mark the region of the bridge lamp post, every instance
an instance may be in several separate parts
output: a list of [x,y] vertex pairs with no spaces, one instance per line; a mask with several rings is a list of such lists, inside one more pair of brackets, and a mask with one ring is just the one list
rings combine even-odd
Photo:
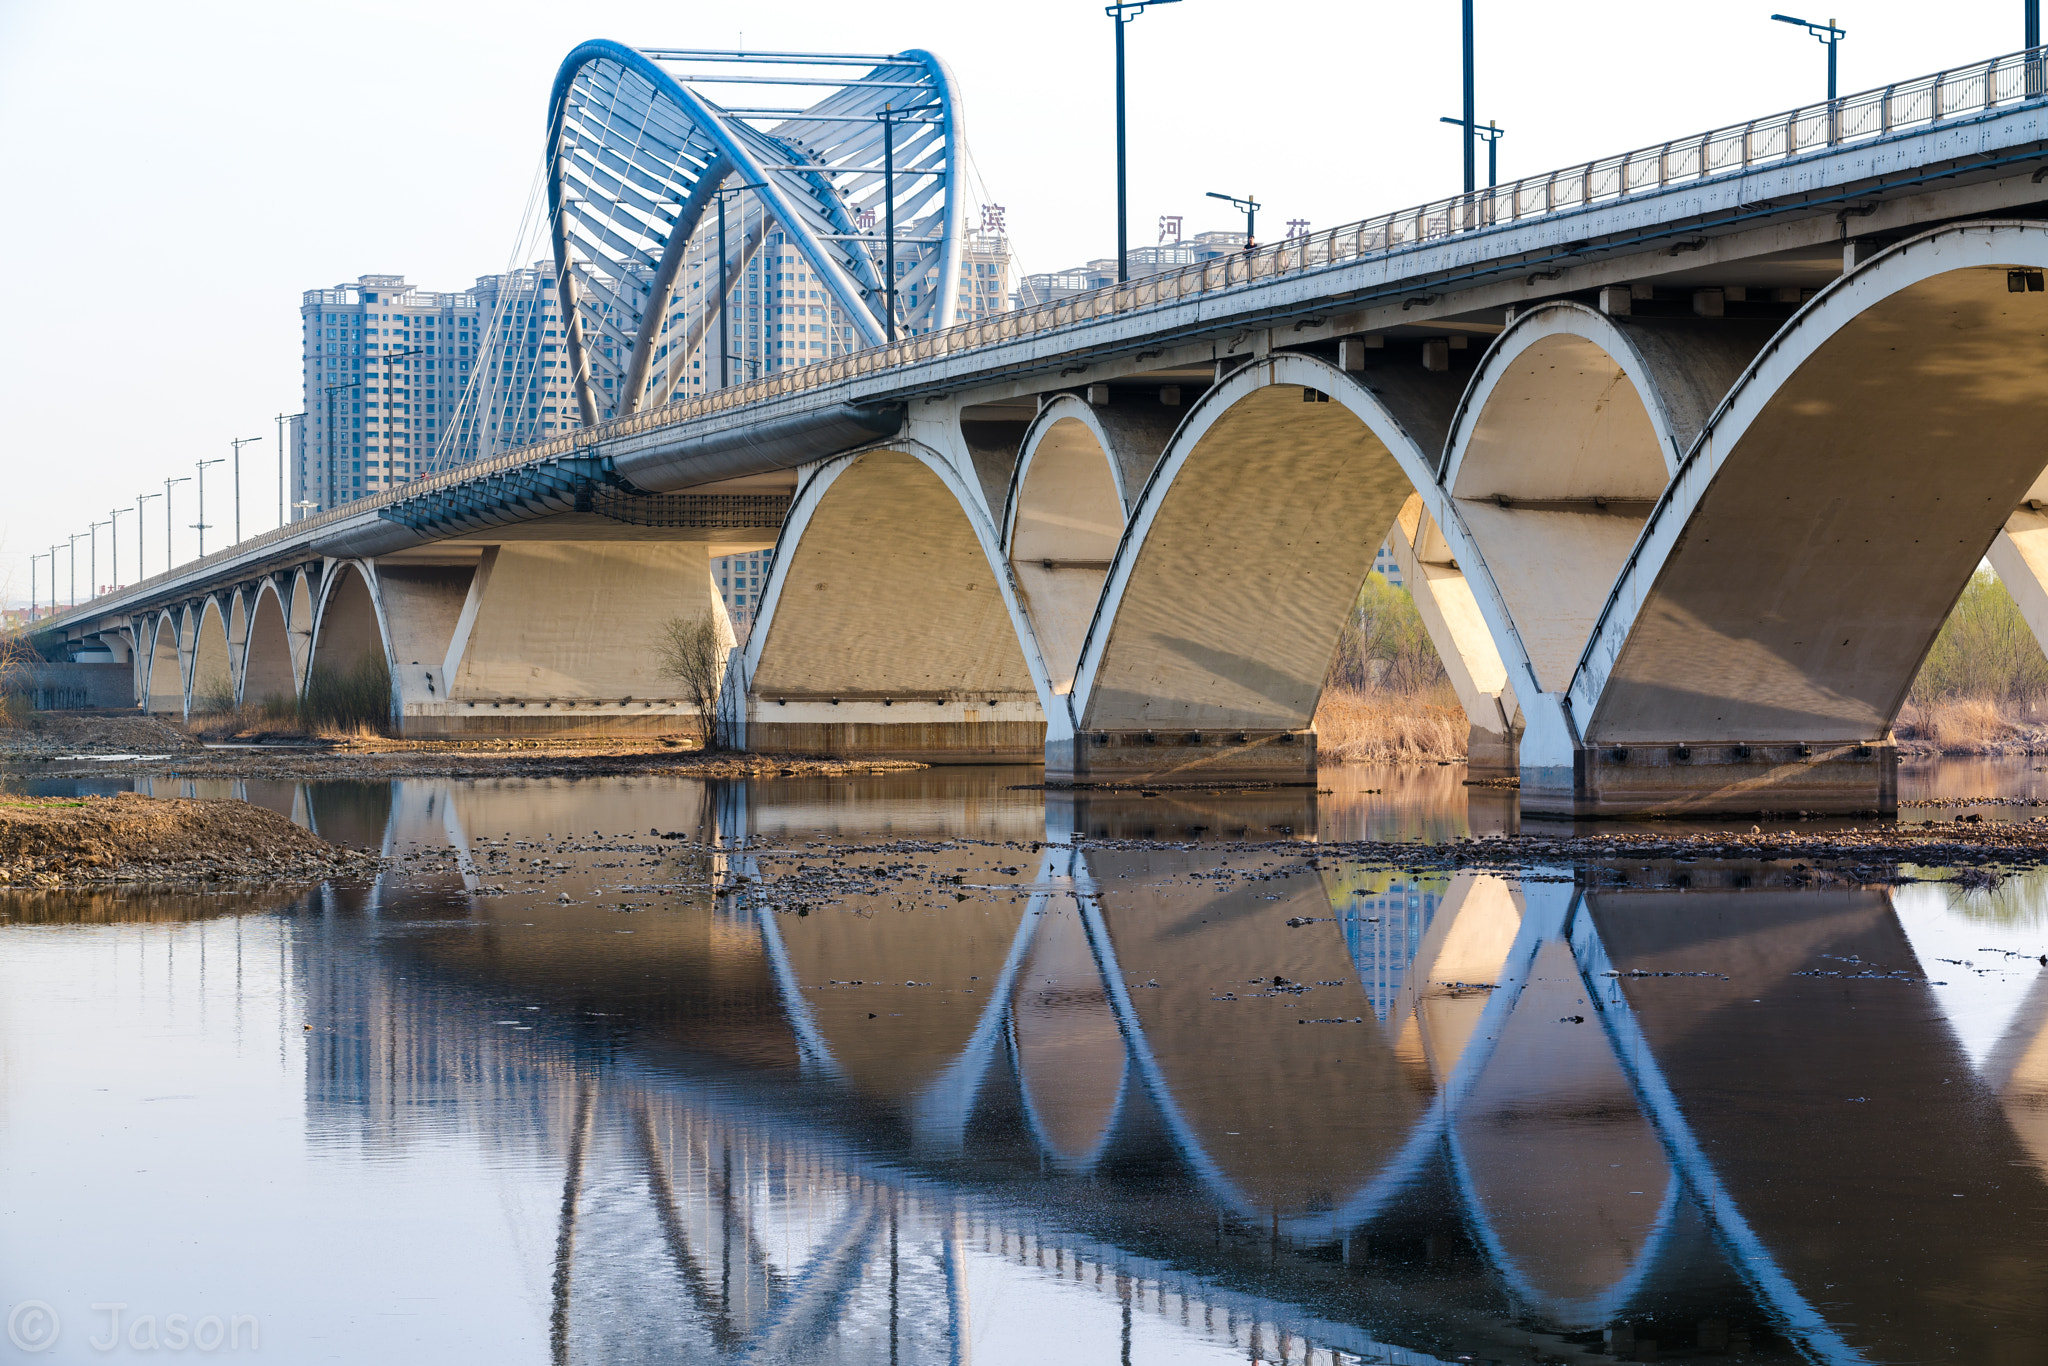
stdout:
[[278,414],[276,419],[278,428],[278,487],[279,527],[286,524],[286,450],[285,425],[288,421],[305,419],[307,412],[289,415]]
[[193,526],[198,533],[198,558],[204,558],[204,533],[209,525],[204,520],[204,470],[211,465],[225,462],[225,458],[195,461],[197,472],[198,520]]
[[1835,26],[1832,16],[1825,24],[1819,24],[1799,18],[1782,14],[1772,14],[1772,20],[1804,28],[1827,48],[1828,74],[1828,99],[1831,104],[1837,97],[1837,51],[1839,42],[1846,36],[1846,30]]
[[1113,19],[1115,30],[1115,77],[1117,188],[1117,284],[1128,284],[1127,239],[1127,200],[1125,27],[1150,5],[1176,3],[1180,0],[1119,0],[1105,7],[1105,14]]
[[239,469],[239,457],[241,448],[245,445],[259,443],[261,438],[230,439],[233,451],[234,511],[234,543],[239,544],[241,540],[240,527],[240,505],[241,483]]
[[137,554],[138,574],[146,575],[146,565],[145,552],[146,548],[144,504],[148,498],[168,496],[165,494],[148,493],[136,495],[136,511],[138,518],[138,550]]
[[118,552],[118,516],[130,509],[122,508],[115,508],[110,510],[108,525],[114,529],[110,531],[110,581],[113,588],[119,589]]
[[1245,214],[1246,220],[1246,238],[1245,249],[1248,253],[1256,247],[1255,234],[1255,213],[1261,206],[1253,196],[1246,196],[1241,198],[1217,192],[1207,192],[1206,197],[1215,198],[1231,203],[1237,210]]
[[190,477],[179,477],[174,479],[166,478],[165,483],[166,519],[166,573],[170,572],[173,567],[173,506],[172,489],[175,484],[190,481]]
[[729,385],[730,333],[729,297],[731,289],[730,258],[728,254],[726,205],[728,197],[766,187],[761,182],[729,187],[722,186],[713,193],[717,203],[717,225],[720,260],[720,291],[718,307],[719,347],[719,386],[722,390]]
[[103,523],[89,523],[89,600],[98,596],[97,585],[97,544],[96,533],[99,526],[113,526],[111,521]]
[[86,537],[84,532],[69,535],[69,589],[70,606],[75,607],[79,602],[76,591],[76,540]]
[[[1488,170],[1488,188],[1492,190],[1497,184],[1497,143],[1505,130],[1498,127],[1492,120],[1486,126],[1468,128],[1468,143],[1473,136],[1485,139],[1487,146]],[[1466,121],[1458,118],[1443,117],[1439,122],[1466,128]]]

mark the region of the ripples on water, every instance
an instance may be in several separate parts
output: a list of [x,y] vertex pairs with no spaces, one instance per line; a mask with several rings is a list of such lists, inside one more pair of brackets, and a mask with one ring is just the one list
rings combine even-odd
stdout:
[[[1740,1355],[1759,1360],[2023,1362],[2047,1359],[2048,881],[2026,876],[1981,893],[1933,883],[1816,893],[1769,887],[1668,890],[1581,887],[1562,869],[1450,875],[1316,859],[1310,839],[1443,838],[1517,829],[1512,794],[1463,789],[1457,769],[1335,770],[1329,792],[1101,799],[1017,789],[1015,769],[717,785],[652,778],[310,785],[138,782],[161,795],[247,796],[350,844],[461,852],[365,885],[251,895],[0,895],[0,1299],[45,1302],[64,1325],[46,1360],[144,1358],[209,1321],[274,1360],[922,1362],[1408,1362]],[[1907,772],[1907,796],[2026,791],[2028,765],[1972,773]]]

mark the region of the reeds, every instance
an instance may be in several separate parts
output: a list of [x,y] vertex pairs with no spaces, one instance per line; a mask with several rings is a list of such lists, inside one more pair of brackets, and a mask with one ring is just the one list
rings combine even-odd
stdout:
[[1466,758],[1470,722],[1447,685],[1424,693],[1361,692],[1340,688],[1326,688],[1314,719],[1318,760],[1325,763],[1443,762]]

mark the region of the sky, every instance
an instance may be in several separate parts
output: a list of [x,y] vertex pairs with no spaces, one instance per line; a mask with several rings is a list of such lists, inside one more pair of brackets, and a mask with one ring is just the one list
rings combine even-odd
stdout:
[[[547,93],[563,55],[593,36],[645,46],[938,53],[958,79],[972,164],[989,199],[1004,206],[1020,272],[1051,271],[1114,253],[1113,29],[1098,0],[1038,0],[1023,6],[797,0],[741,6],[622,0],[599,6],[516,0],[268,0],[0,0],[0,126],[8,129],[6,214],[0,214],[0,411],[0,600],[27,601],[31,557],[57,541],[59,598],[68,597],[70,539],[116,510],[121,582],[136,580],[137,499],[249,436],[241,470],[243,536],[278,523],[276,414],[299,411],[301,292],[378,272],[448,291],[506,267],[541,153]],[[1149,9],[1127,28],[1132,244],[1153,243],[1161,214],[1183,215],[1185,232],[1241,228],[1240,216],[1205,192],[1257,195],[1266,239],[1297,218],[1327,228],[1457,191],[1460,111],[1458,0],[1297,0],[1287,5],[1178,0]],[[1500,123],[1503,181],[1825,98],[1825,50],[1761,3],[1476,0],[1476,115]],[[1944,5],[1830,0],[1831,17],[1846,28],[1840,81],[1845,94],[2019,48],[2023,0],[1956,0]],[[225,464],[206,471],[210,547],[232,538],[232,483]],[[175,492],[171,551],[179,561],[196,553],[196,502],[189,482]],[[146,505],[147,573],[164,569],[166,519],[161,496]],[[112,582],[109,530],[100,529],[98,583]],[[84,539],[77,543],[79,591],[90,581]],[[35,573],[47,601],[48,560]]]

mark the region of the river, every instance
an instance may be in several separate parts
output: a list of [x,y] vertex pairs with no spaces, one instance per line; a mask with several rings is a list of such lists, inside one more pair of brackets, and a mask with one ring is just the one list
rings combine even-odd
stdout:
[[[1805,890],[1748,868],[1689,863],[1682,878],[1425,871],[1318,856],[1321,842],[1515,832],[1514,793],[1462,787],[1458,767],[1326,770],[1327,792],[1099,798],[1034,790],[1029,768],[720,783],[654,777],[275,784],[113,779],[62,788],[246,797],[343,841],[410,856],[374,882],[251,893],[0,893],[0,1359],[87,1361],[241,1355],[283,1362],[1290,1363],[1676,1360],[2048,1362],[2048,879],[2034,874],[1973,891],[1916,868],[1897,884]],[[2048,796],[2030,759],[1909,766],[1905,797]]]

